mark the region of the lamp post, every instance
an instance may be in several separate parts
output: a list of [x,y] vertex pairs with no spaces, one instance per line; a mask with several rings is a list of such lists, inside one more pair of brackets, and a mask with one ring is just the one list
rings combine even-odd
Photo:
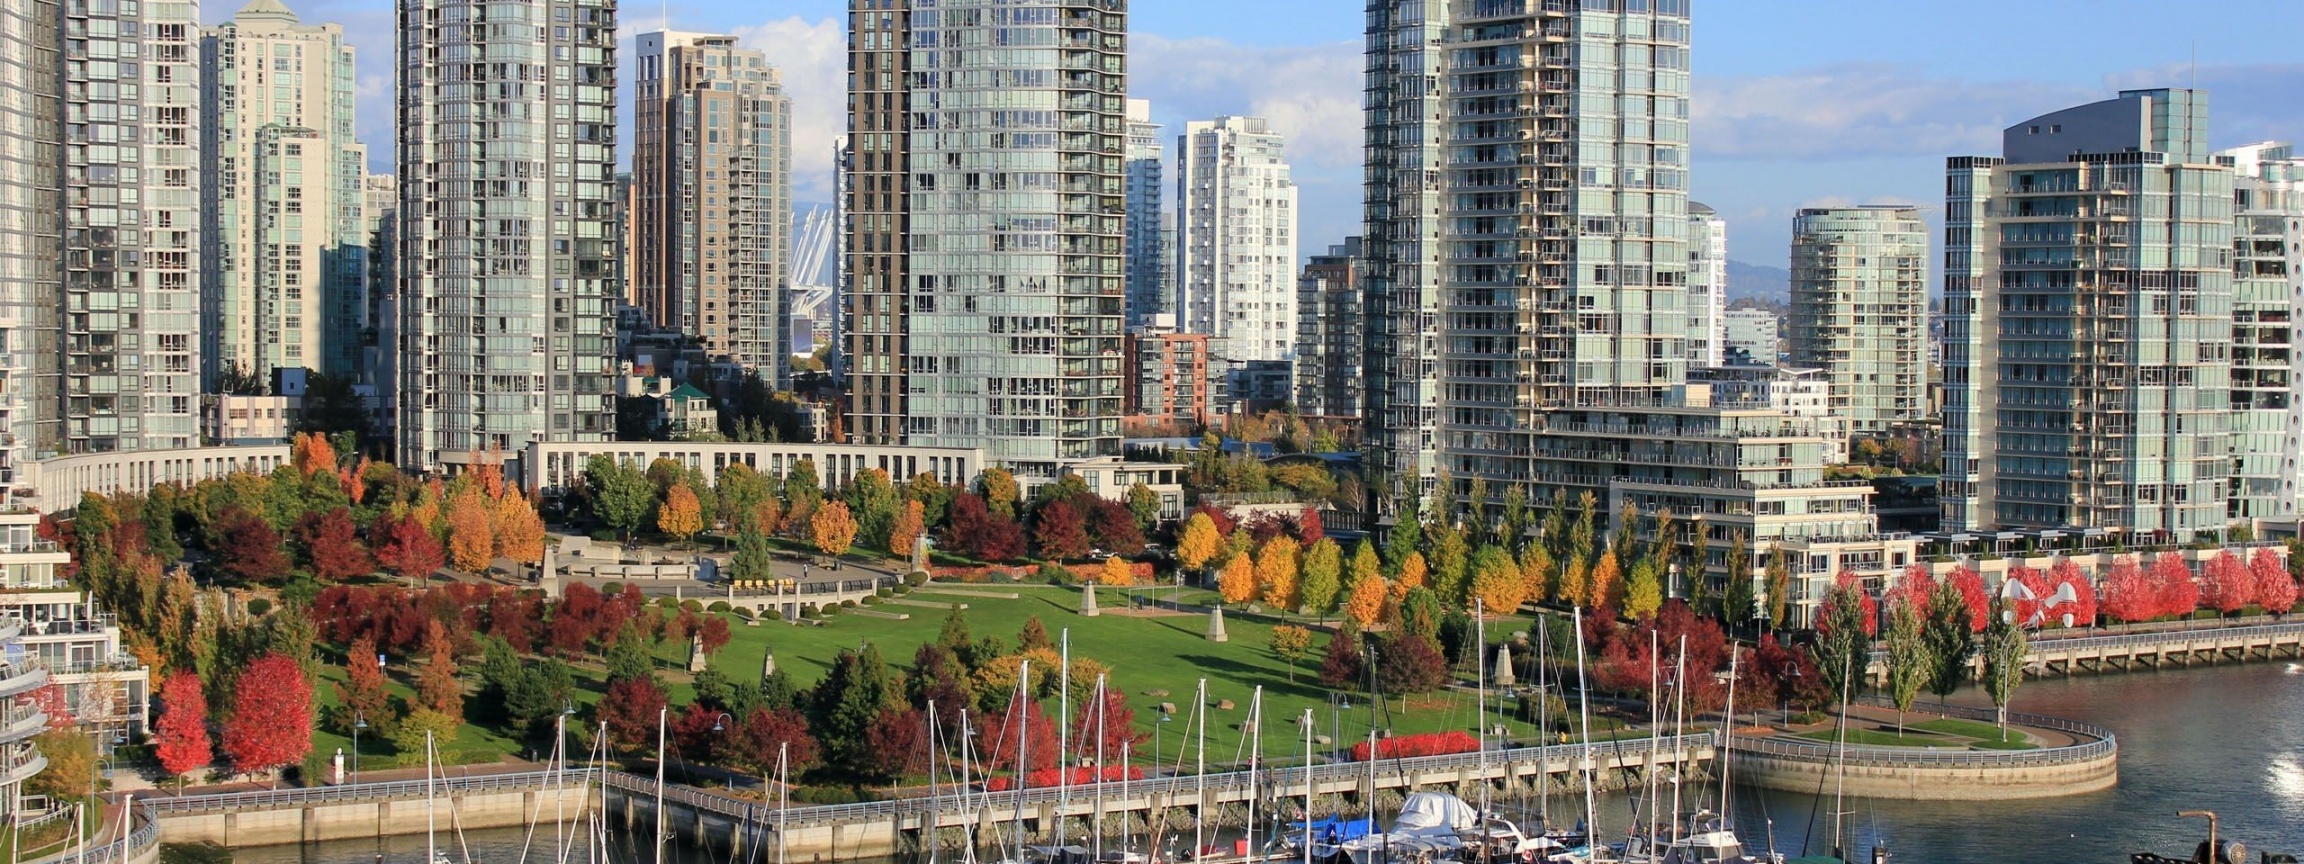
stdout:
[[[724,711],[716,714],[714,725],[710,730],[716,734],[725,732],[733,721],[732,715]],[[731,771],[731,777],[733,778],[735,772]]]
[[1340,726],[1340,718],[1342,713],[1351,710],[1348,696],[1338,692],[1331,692],[1330,697],[1332,722],[1331,727],[1331,746],[1341,747]]
[[358,744],[360,731],[369,727],[362,713],[356,711],[356,719],[353,728],[352,742],[353,746],[351,758],[352,766],[352,783],[357,786],[359,782],[359,760],[360,752]]
[[1155,730],[1154,776],[1157,776],[1158,769],[1162,762],[1162,735],[1165,725],[1171,722],[1173,716],[1163,709],[1158,714]]

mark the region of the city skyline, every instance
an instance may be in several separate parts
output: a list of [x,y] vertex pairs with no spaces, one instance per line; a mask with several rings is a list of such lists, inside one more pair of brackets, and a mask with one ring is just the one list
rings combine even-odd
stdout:
[[[1971,0],[1917,7],[1847,7],[1804,0],[1742,0],[1734,5],[1698,3],[1695,20],[1691,197],[1714,206],[1732,228],[1731,260],[1785,267],[1794,214],[1802,207],[1873,203],[1920,204],[1933,233],[1941,232],[1941,153],[1983,151],[1997,143],[2000,128],[2055,107],[2109,98],[2122,88],[2194,85],[2216,93],[2219,119],[2212,146],[2220,149],[2295,135],[2304,113],[2285,97],[2304,81],[2304,69],[2279,34],[2304,24],[2304,7],[2250,8],[2250,27],[2230,27],[2226,16],[2202,15],[2143,29],[2119,26],[2146,3],[2060,0],[2009,8]],[[1305,212],[1300,258],[1358,233],[1360,76],[1364,9],[1330,0],[1285,0],[1220,10],[1207,0],[1174,0],[1131,12],[1131,97],[1152,100],[1154,121],[1178,130],[1185,121],[1231,114],[1266,117],[1287,138]],[[794,100],[794,202],[832,202],[831,140],[843,129],[844,10],[840,0],[798,0],[766,8],[715,3],[635,5],[619,22],[619,59],[635,57],[633,38],[669,24],[672,30],[729,33],[777,65]],[[359,137],[370,148],[370,172],[390,172],[391,4],[380,0],[320,0],[289,5],[305,21],[342,23],[358,52]],[[241,4],[210,2],[199,7],[204,26],[227,21]],[[630,122],[632,70],[628,60],[620,77],[619,122]],[[2044,46],[2019,35],[2048,25],[2075,37]],[[1980,32],[1958,25],[1979,13],[2006,24]]]

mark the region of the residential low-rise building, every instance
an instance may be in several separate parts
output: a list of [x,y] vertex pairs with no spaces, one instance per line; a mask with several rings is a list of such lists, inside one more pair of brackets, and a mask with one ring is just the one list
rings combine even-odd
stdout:
[[280,443],[288,440],[298,426],[303,401],[301,396],[209,394],[202,396],[202,441],[227,446],[242,446]]
[[[44,703],[65,713],[75,725],[96,735],[99,746],[107,749],[146,735],[150,670],[125,649],[120,629],[112,614],[101,609],[89,595],[73,586],[58,569],[70,561],[70,554],[54,542],[37,537],[38,513],[26,507],[0,512],[0,629],[14,628],[17,635],[9,655],[11,664],[20,656],[46,670],[53,695]],[[8,725],[0,717],[0,730]]]
[[1155,315],[1155,323],[1128,334],[1124,340],[1124,355],[1130,363],[1124,386],[1123,414],[1136,422],[1168,423],[1194,429],[1209,424],[1212,413],[1212,395],[1210,391],[1210,337],[1206,334],[1175,332],[1173,315]]

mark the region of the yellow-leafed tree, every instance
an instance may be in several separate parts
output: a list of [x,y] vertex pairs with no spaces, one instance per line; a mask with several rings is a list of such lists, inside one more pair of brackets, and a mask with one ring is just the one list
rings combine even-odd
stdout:
[[1257,583],[1265,603],[1283,612],[1297,606],[1300,584],[1300,546],[1294,538],[1282,534],[1263,545],[1256,562]]
[[1176,553],[1179,561],[1187,570],[1196,571],[1206,566],[1222,548],[1223,538],[1211,518],[1205,512],[1195,512],[1187,522],[1179,541]]
[[525,496],[516,491],[510,491],[496,502],[493,511],[497,555],[514,561],[531,562],[541,560],[545,527],[535,509]]
[[449,503],[446,516],[450,564],[457,570],[469,574],[479,574],[486,571],[495,549],[493,521],[487,499],[476,489],[466,488]]
[[1616,554],[1612,551],[1604,552],[1591,571],[1587,590],[1590,608],[1598,609],[1614,605],[1618,600],[1623,578]]
[[1131,586],[1135,580],[1133,570],[1127,561],[1117,556],[1112,556],[1105,559],[1099,574],[1099,583],[1108,586]]
[[1344,614],[1363,628],[1372,625],[1381,618],[1390,588],[1380,574],[1373,574],[1355,581],[1350,594],[1344,602]]
[[1227,603],[1244,603],[1255,597],[1258,588],[1255,567],[1248,556],[1242,555],[1233,558],[1223,567],[1219,575],[1218,588],[1222,599]]
[[836,557],[849,550],[857,531],[857,525],[845,502],[830,501],[817,510],[810,520],[811,537],[815,546],[824,555]]

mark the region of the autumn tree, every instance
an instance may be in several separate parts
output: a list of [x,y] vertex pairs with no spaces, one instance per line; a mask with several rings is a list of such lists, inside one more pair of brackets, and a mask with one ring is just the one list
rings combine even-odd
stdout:
[[1586,561],[1572,556],[1560,574],[1557,587],[1553,593],[1555,599],[1574,608],[1589,608],[1591,598]]
[[1320,684],[1331,689],[1354,690],[1360,683],[1365,670],[1363,657],[1360,648],[1361,628],[1348,622],[1336,632],[1326,647],[1319,675]]
[[456,662],[454,647],[445,627],[436,619],[430,622],[425,647],[427,659],[419,674],[417,686],[418,698],[422,705],[446,716],[460,720],[463,716],[464,688],[458,676],[459,668]]
[[2232,616],[2254,602],[2255,580],[2246,565],[2231,550],[2223,550],[2211,559],[2204,568],[2203,589],[2200,593],[2202,602],[2222,615]]
[[984,470],[980,478],[982,497],[989,511],[1005,519],[1014,520],[1018,518],[1017,506],[1020,499],[1020,487],[1012,473],[1003,468],[995,467]]
[[1655,558],[1649,557],[1634,565],[1624,587],[1623,613],[1636,620],[1643,620],[1653,616],[1663,603],[1661,578]]
[[857,533],[857,527],[845,502],[832,501],[819,508],[810,520],[811,541],[823,555],[834,558],[847,553]]
[[925,532],[925,507],[921,501],[912,500],[905,502],[890,528],[888,538],[888,551],[895,555],[910,558],[918,540]]
[[2123,555],[2115,559],[2105,578],[2100,605],[2107,616],[2123,623],[2135,623],[2149,620],[2159,614],[2159,598],[2145,571],[2133,556]]
[[2258,548],[2248,562],[2254,583],[2257,603],[2269,614],[2282,617],[2295,606],[2298,596],[2298,587],[2282,557],[2268,548]]
[[656,517],[658,530],[682,544],[703,529],[700,501],[684,481],[673,484],[666,493],[664,502],[660,505]]
[[208,709],[202,684],[197,675],[187,670],[177,672],[166,679],[160,694],[164,712],[155,726],[156,756],[167,774],[181,779],[212,764],[214,756],[207,724]]
[[1199,571],[1208,564],[1222,547],[1222,538],[1209,514],[1196,511],[1186,523],[1176,550],[1178,561],[1187,571]]
[[1052,501],[1041,505],[1032,520],[1034,544],[1042,557],[1061,560],[1086,557],[1090,544],[1085,518],[1072,501]]
[[53,797],[92,798],[96,793],[95,783],[99,760],[93,735],[69,725],[55,725],[35,735],[31,741],[47,765],[23,784],[23,791]]
[[376,556],[385,569],[401,579],[414,581],[427,578],[444,564],[444,552],[438,540],[414,514],[395,519],[380,516],[376,552]]
[[538,562],[542,559],[546,529],[532,502],[516,490],[512,490],[496,500],[491,509],[496,556],[519,562]]
[[1395,591],[1402,591],[1422,587],[1428,587],[1429,568],[1423,555],[1419,552],[1411,552],[1398,567],[1398,577],[1395,584]]
[[1614,549],[1602,553],[1587,577],[1586,595],[1589,608],[1598,609],[1619,605],[1620,599],[1619,592],[1623,577],[1620,560]]
[[1993,615],[1982,646],[1984,665],[1984,685],[1996,708],[2003,738],[2006,739],[2007,711],[2014,692],[2023,677],[2023,665],[2028,652],[2027,640],[2023,629],[2006,619],[2014,616]]
[[447,512],[449,559],[456,571],[475,575],[485,572],[492,560],[495,546],[492,521],[486,499],[477,489],[468,489],[455,495],[450,501]]
[[1255,563],[1257,584],[1264,603],[1284,612],[1295,607],[1299,598],[1299,547],[1295,539],[1282,535],[1264,544]]
[[1343,603],[1343,613],[1352,622],[1363,628],[1373,625],[1381,618],[1390,589],[1380,573],[1372,573],[1355,581],[1351,593]]
[[2178,553],[2172,551],[2163,553],[2155,559],[2149,574],[2161,615],[2189,616],[2199,607],[2201,590],[2189,568]]
[[261,583],[274,582],[286,576],[289,570],[289,562],[284,552],[281,537],[266,520],[240,506],[233,506],[223,514],[218,523],[220,535],[223,539],[222,547],[214,550],[220,567],[229,575],[244,582]]
[[1447,660],[1431,636],[1413,633],[1400,633],[1387,640],[1379,651],[1375,665],[1379,688],[1387,694],[1409,695],[1429,692],[1442,686],[1448,679]]
[[1519,566],[1505,550],[1493,545],[1481,545],[1472,554],[1470,566],[1472,573],[1469,591],[1471,597],[1478,600],[1483,610],[1490,615],[1510,615],[1515,613],[1526,598],[1526,581]]
[[950,530],[943,534],[945,548],[955,553],[986,561],[1007,561],[1022,555],[1026,549],[1021,527],[1011,520],[990,512],[983,500],[974,494],[962,494],[955,497],[951,511]]
[[1289,681],[1293,683],[1293,674],[1299,662],[1311,646],[1311,633],[1307,628],[1296,625],[1282,624],[1274,627],[1271,633],[1271,647],[1274,653],[1283,663]]
[[1543,603],[1548,597],[1552,571],[1554,567],[1552,559],[1542,543],[1529,542],[1523,548],[1517,564],[1522,584],[1521,591],[1524,602]]
[[1097,581],[1102,585],[1118,587],[1132,585],[1135,580],[1133,569],[1125,559],[1115,555],[1105,558],[1100,568]]
[[1222,568],[1218,580],[1218,590],[1224,602],[1232,604],[1244,603],[1256,596],[1258,586],[1254,565],[1248,556],[1235,556]]
[[621,679],[611,683],[598,705],[598,716],[606,725],[612,740],[628,752],[642,752],[653,746],[661,712],[666,706],[666,697],[657,683],[650,677],[641,676]]
[[1302,603],[1307,612],[1324,617],[1336,606],[1339,595],[1342,564],[1342,549],[1333,539],[1324,537],[1312,543],[1304,556],[1300,592]]
[[347,508],[339,507],[322,514],[308,514],[297,525],[298,542],[318,579],[330,582],[341,581],[374,572],[375,561],[358,539],[354,522]]
[[742,766],[765,776],[772,776],[780,769],[794,777],[819,763],[820,746],[809,730],[805,716],[794,708],[754,707],[745,717],[736,731],[737,738],[733,750]]
[[234,706],[223,732],[223,748],[237,770],[246,773],[260,773],[296,763],[311,749],[312,719],[312,689],[296,660],[274,653],[262,656],[243,669],[233,685]]
[[386,689],[386,676],[379,662],[376,643],[371,637],[364,635],[355,639],[348,650],[345,681],[334,684],[342,716],[336,724],[338,728],[348,733],[355,724],[363,720],[379,728],[390,726],[389,695]]

